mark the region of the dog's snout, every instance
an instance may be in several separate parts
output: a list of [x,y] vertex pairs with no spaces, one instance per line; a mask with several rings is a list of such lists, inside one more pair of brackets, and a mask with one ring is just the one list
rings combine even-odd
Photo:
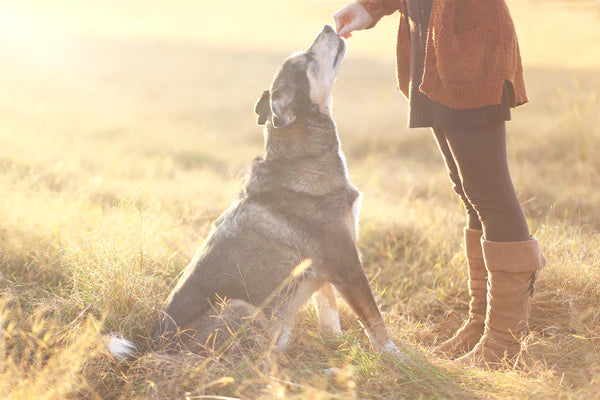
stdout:
[[335,33],[334,29],[329,25],[324,25],[321,32],[329,34],[334,33]]
[[324,64],[330,65],[336,68],[339,64],[339,61],[343,58],[346,47],[344,40],[340,38],[330,25],[324,25],[311,46],[307,52],[316,57]]

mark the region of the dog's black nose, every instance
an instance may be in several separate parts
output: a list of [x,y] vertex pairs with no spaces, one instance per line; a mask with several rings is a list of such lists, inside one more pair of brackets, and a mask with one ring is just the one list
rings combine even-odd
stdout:
[[322,31],[325,33],[335,33],[334,29],[329,25],[324,25]]

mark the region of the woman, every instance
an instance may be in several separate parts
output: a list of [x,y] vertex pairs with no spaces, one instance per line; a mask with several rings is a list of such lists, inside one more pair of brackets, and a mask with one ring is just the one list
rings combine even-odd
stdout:
[[352,31],[371,28],[384,16],[399,10],[401,14],[397,46],[398,86],[409,99],[409,128],[430,127],[444,159],[453,187],[465,206],[467,219],[464,231],[464,240],[467,259],[470,306],[468,318],[456,334],[435,349],[440,352],[463,363],[478,365],[498,364],[507,358],[514,362],[522,351],[521,342],[526,334],[530,301],[537,272],[545,264],[538,241],[530,235],[527,223],[512,183],[507,163],[505,121],[510,120],[510,109],[527,102],[519,49],[512,19],[504,0],[359,0],[337,11],[334,16],[339,35],[348,38]]

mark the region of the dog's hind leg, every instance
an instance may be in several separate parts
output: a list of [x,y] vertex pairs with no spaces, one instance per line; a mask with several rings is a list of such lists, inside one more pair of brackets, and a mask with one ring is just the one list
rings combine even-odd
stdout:
[[310,299],[313,294],[320,289],[324,282],[311,279],[307,279],[300,283],[299,287],[294,293],[289,301],[280,321],[274,326],[273,339],[277,343],[277,347],[282,350],[286,348],[289,342],[296,314],[297,314],[301,307],[305,305]]
[[313,295],[313,300],[318,319],[320,330],[328,330],[337,333],[342,333],[341,329],[337,304],[333,286],[329,283],[326,283],[321,289]]

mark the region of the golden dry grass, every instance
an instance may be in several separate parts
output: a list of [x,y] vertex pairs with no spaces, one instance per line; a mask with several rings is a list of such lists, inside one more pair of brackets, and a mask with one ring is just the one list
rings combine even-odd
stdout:
[[335,91],[335,114],[353,181],[364,193],[360,242],[365,268],[394,338],[413,354],[412,364],[400,365],[374,355],[352,312],[342,309],[344,338],[318,334],[312,309],[301,311],[290,351],[284,354],[245,348],[241,357],[167,358],[150,354],[130,364],[117,363],[104,352],[105,333],[115,331],[148,347],[156,311],[214,220],[236,195],[242,170],[262,149],[262,139],[251,108],[285,55],[308,44],[318,29],[343,2],[337,1],[126,1],[30,1],[0,3],[0,211],[0,306],[3,331],[0,354],[0,397],[10,399],[151,399],[155,398],[334,399],[469,398],[600,399],[600,158],[600,13],[593,2],[509,1],[520,35],[531,103],[515,111],[510,126],[509,152],[513,176],[534,234],[541,240],[548,263],[533,300],[530,371],[484,371],[459,367],[428,352],[431,346],[458,327],[468,307],[460,232],[464,218],[429,132],[405,129],[406,103],[394,89],[394,16],[371,32],[355,33]]

